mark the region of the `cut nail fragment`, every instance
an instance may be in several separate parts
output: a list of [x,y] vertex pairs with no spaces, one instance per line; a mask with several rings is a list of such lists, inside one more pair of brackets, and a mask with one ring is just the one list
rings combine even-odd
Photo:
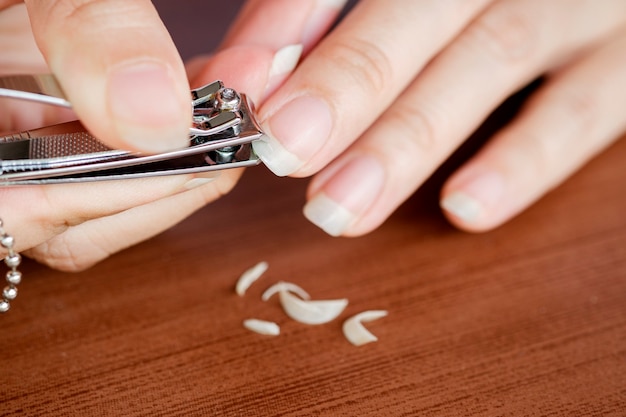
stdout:
[[367,330],[362,323],[376,320],[383,317],[387,316],[388,312],[384,310],[370,310],[358,314],[346,320],[343,325],[343,332],[348,341],[354,345],[358,346],[377,341],[377,337]]
[[327,323],[333,320],[341,314],[348,304],[348,299],[322,300],[303,300],[287,291],[280,291],[279,294],[281,304],[286,314],[292,319],[301,323],[314,325]]
[[236,287],[236,292],[239,296],[243,296],[249,287],[263,275],[267,271],[268,267],[268,263],[263,261],[259,263],[247,270],[242,274],[237,282]]
[[281,291],[285,291],[293,293],[297,295],[301,298],[305,300],[310,300],[310,295],[303,289],[299,286],[295,284],[288,282],[280,281],[270,287],[263,293],[261,297],[263,301],[268,301],[272,296]]
[[[309,294],[299,286],[293,283],[281,281],[271,286],[263,292],[261,297],[263,301],[267,301],[278,292],[281,305],[287,316],[300,323],[311,325],[325,324],[335,319],[344,311],[348,304],[348,299],[311,300]],[[386,310],[370,310],[358,314],[346,320],[342,327],[344,335],[351,344],[359,346],[379,340],[364,327],[362,323],[372,321],[384,317],[388,314]],[[268,268],[267,262],[259,262],[258,264],[244,272],[236,284],[236,291],[240,296],[244,295],[249,286],[257,280]],[[249,330],[260,334],[275,336],[280,335],[280,328],[278,324],[270,321],[255,319],[248,319],[243,322],[244,327]]]
[[251,331],[264,335],[276,336],[280,334],[280,329],[279,325],[273,322],[257,319],[248,319],[243,322],[244,327]]

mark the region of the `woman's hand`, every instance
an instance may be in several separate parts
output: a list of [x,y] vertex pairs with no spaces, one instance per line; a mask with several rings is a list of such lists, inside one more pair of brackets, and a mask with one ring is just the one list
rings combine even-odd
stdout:
[[[74,107],[75,115],[58,108],[10,100],[0,100],[0,132],[9,133],[78,117],[93,134],[111,147],[148,152],[158,152],[188,145],[188,131],[191,121],[190,88],[182,61],[149,0],[66,1],[42,1],[28,0],[24,3],[0,0],[0,72],[6,74],[54,72]],[[227,170],[216,179],[216,174],[192,175],[92,183],[0,188],[0,214],[6,230],[15,237],[18,250],[50,266],[65,270],[81,270],[113,253],[150,237],[173,225],[204,205],[230,190],[240,175],[240,170]],[[276,85],[285,77],[289,64],[282,58],[283,65],[274,65],[276,49],[241,46],[222,51],[211,58],[199,58],[189,65],[189,77],[193,88],[221,78],[230,86],[246,93],[258,103],[271,85]]]
[[[439,0],[405,1],[362,0],[327,38],[314,47],[291,77],[260,109],[260,117],[271,138],[254,148],[271,170],[280,175],[305,176],[317,174],[310,185],[305,213],[309,219],[332,235],[360,235],[378,227],[481,123],[507,97],[537,77],[545,74],[547,79],[518,117],[450,178],[442,190],[441,203],[451,221],[464,230],[479,231],[493,228],[511,218],[559,183],[626,131],[626,3],[622,0]],[[229,41],[280,47],[282,42],[303,41],[307,51],[313,46],[307,35],[314,19],[331,14],[341,0],[250,0],[246,11],[239,20]],[[272,29],[272,22],[289,22],[280,31]]]

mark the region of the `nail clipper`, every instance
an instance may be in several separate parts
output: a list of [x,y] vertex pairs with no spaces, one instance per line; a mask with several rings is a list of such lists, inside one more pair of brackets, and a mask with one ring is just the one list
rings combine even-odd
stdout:
[[[254,153],[251,143],[264,135],[255,119],[253,105],[246,95],[224,86],[220,80],[191,91],[191,104],[193,108],[193,120],[189,132],[189,146],[184,149],[157,154],[145,154],[108,148],[89,133],[78,120],[0,137],[0,186],[82,182],[104,180],[151,177],[165,175],[194,173],[257,165],[261,161]],[[0,77],[0,97],[16,98],[69,108],[70,104],[53,75],[41,75],[21,75]]]

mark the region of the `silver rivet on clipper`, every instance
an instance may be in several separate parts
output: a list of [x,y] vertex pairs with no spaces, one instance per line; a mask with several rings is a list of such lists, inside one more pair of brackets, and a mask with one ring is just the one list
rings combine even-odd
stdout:
[[238,93],[234,89],[230,88],[222,88],[218,93],[216,97],[216,103],[215,107],[224,110],[237,110],[239,106],[240,102],[240,98]]

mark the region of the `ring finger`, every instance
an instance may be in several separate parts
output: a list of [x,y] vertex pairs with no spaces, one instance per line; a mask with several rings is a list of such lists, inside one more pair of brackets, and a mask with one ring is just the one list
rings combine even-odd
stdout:
[[476,15],[491,0],[437,0],[394,2],[393,6],[383,0],[362,0],[348,15],[334,31],[316,47],[284,85],[260,108],[260,117],[268,137],[255,143],[255,151],[270,169],[278,175],[308,176],[318,171],[347,147],[382,113],[413,79],[416,73]]

